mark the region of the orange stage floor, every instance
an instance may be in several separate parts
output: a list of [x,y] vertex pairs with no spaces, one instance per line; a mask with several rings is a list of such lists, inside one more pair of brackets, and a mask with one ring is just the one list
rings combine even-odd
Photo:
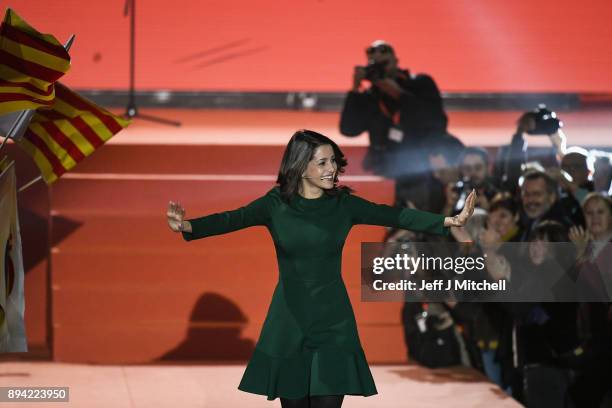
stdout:
[[[47,406],[89,408],[226,408],[230,407],[251,408],[263,408],[280,407],[279,400],[267,401],[265,397],[236,390],[244,368],[237,365],[158,365],[130,366],[119,365],[105,366],[52,363],[1,363],[0,368],[0,387],[11,386],[69,386],[70,401],[66,403],[0,403],[3,408],[24,408],[28,406],[43,407]],[[460,367],[432,370],[413,365],[372,366],[372,370],[379,394],[370,397],[346,396],[343,406],[347,408],[364,408],[368,407],[385,408],[437,408],[442,407],[465,408],[512,408],[521,406],[481,375],[473,370]]]

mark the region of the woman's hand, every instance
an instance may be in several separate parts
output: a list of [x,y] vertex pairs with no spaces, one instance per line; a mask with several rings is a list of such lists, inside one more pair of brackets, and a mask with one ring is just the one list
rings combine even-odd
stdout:
[[449,227],[461,227],[465,225],[473,213],[477,196],[476,191],[473,189],[470,193],[467,198],[464,206],[462,210],[459,214],[452,217],[446,217],[444,221],[444,226]]
[[589,232],[585,230],[582,226],[572,226],[569,230],[569,238],[574,244],[577,250],[578,257],[584,256],[588,244],[591,239]]
[[175,203],[170,201],[168,206],[167,213],[167,221],[169,226],[172,231],[177,232],[181,232],[185,230],[184,225],[184,221],[185,211],[179,203]]

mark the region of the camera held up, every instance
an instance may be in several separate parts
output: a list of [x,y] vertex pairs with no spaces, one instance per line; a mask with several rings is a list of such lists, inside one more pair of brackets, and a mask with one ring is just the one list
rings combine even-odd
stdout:
[[537,109],[529,113],[533,118],[535,122],[535,128],[526,132],[529,134],[532,135],[550,135],[556,133],[559,129],[563,127],[563,122],[558,119],[556,113],[546,108],[546,105],[540,104]]
[[385,70],[387,63],[386,61],[382,62],[377,62],[371,59],[368,64],[362,67],[365,71],[365,77],[368,81],[373,82],[385,78]]

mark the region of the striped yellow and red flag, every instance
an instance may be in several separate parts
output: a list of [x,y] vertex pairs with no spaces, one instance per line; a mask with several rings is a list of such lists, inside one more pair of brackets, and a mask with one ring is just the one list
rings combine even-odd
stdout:
[[34,159],[41,172],[42,176],[46,183],[50,184],[57,180],[60,176],[71,169],[101,146],[114,135],[129,125],[130,121],[114,114],[75,93],[65,86],[58,82],[55,87],[56,96],[52,109],[38,109],[31,121],[23,137],[15,141]]
[[54,95],[54,83],[70,69],[70,56],[59,41],[51,35],[38,32],[9,8],[0,27],[0,115],[21,110],[52,106]]

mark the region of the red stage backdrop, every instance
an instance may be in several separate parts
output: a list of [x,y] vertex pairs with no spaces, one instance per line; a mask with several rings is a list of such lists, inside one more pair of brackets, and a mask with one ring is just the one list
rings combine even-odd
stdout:
[[[377,1],[333,0],[257,1],[235,0],[137,1],[137,85],[138,89],[269,91],[295,90],[342,91],[350,85],[352,66],[363,62],[365,46],[376,38],[386,39],[395,45],[403,66],[432,74],[443,91],[491,92],[538,91],[577,92],[612,92],[612,32],[609,28],[612,14],[612,2],[605,0],[570,1],[566,0],[514,1],[497,0]],[[52,33],[64,40],[72,33],[78,34],[73,50],[73,67],[64,82],[78,88],[125,89],[128,83],[128,19],[123,17],[124,0],[91,1],[65,0],[57,2],[14,0],[7,4],[40,30]]]

